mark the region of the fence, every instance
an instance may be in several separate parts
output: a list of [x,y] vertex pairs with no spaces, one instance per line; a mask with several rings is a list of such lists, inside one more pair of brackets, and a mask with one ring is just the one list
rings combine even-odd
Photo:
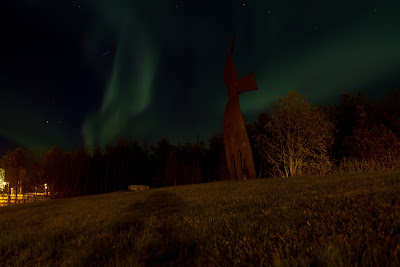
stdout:
[[13,204],[17,204],[31,202],[42,201],[48,199],[49,196],[45,193],[34,193],[16,194],[18,195],[13,194],[9,194],[3,193],[4,194],[0,194],[0,207],[3,206],[7,206]]

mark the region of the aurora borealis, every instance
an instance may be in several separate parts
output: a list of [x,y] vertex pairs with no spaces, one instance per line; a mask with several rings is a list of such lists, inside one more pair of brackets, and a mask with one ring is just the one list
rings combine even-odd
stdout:
[[206,139],[213,133],[222,131],[222,120],[227,98],[222,76],[226,57],[233,34],[237,35],[234,55],[239,77],[254,71],[259,90],[240,97],[242,111],[246,121],[251,122],[273,101],[294,89],[308,96],[313,104],[337,103],[340,93],[356,93],[362,89],[369,98],[381,97],[393,89],[399,89],[400,55],[400,3],[396,1],[344,1],[324,2],[232,0],[220,1],[175,0],[169,1],[104,0],[42,1],[20,0],[5,3],[0,21],[4,27],[0,67],[0,119],[0,152],[13,145],[27,147],[59,145],[72,148],[84,143],[89,145],[114,143],[118,138],[150,142],[165,137],[175,142],[194,139],[197,134]]

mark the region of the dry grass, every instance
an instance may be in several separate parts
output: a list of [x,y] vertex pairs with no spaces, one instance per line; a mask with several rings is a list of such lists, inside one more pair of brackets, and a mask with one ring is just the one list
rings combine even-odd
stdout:
[[190,186],[182,186],[135,192],[121,192],[92,196],[18,205],[0,208],[0,265],[53,265],[81,266],[90,264],[119,266],[164,264],[181,265],[279,265],[283,266],[302,265],[400,265],[400,173],[387,172],[383,173],[363,173],[318,177],[278,178],[236,182],[219,182]]

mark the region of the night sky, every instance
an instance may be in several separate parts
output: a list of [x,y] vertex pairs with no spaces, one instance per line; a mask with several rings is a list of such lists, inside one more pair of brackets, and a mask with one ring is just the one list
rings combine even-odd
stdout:
[[274,1],[236,0],[223,1],[187,0],[56,0],[6,0],[2,5],[0,13],[1,30],[0,35],[0,153],[13,146],[32,147],[58,145],[68,148],[75,148],[82,144],[90,145],[114,143],[120,139],[154,142],[163,136],[176,143],[194,139],[197,135],[206,140],[214,133],[222,131],[223,114],[227,100],[227,90],[223,81],[224,65],[232,37],[236,33],[236,41],[233,54],[239,77],[254,71],[258,90],[244,93],[240,98],[242,112],[247,123],[255,121],[259,113],[267,108],[271,102],[285,95],[292,89],[306,95],[311,103],[321,105],[338,103],[340,93],[356,93],[362,89],[370,99],[379,98],[400,87],[400,1],[318,1],[278,0]]

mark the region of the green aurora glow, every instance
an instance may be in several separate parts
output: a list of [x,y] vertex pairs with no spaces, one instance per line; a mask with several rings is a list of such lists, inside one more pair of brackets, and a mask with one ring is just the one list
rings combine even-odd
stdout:
[[[175,142],[193,138],[198,134],[205,138],[222,129],[222,120],[227,98],[222,76],[227,52],[233,33],[237,34],[234,55],[239,77],[254,71],[259,90],[243,94],[240,99],[245,120],[250,123],[275,100],[293,89],[307,95],[313,104],[337,103],[340,94],[366,91],[367,97],[381,97],[393,89],[399,89],[400,53],[400,21],[397,14],[400,3],[393,1],[382,3],[374,1],[338,1],[332,3],[313,1],[306,4],[294,1],[218,1],[211,3],[200,1],[119,1],[93,0],[80,3],[81,7],[73,6],[69,9],[54,3],[50,6],[33,4],[38,9],[48,7],[49,20],[34,26],[46,32],[54,32],[50,25],[60,33],[62,47],[51,48],[54,39],[44,39],[36,48],[44,46],[42,53],[30,53],[34,62],[40,62],[47,50],[53,51],[47,56],[52,59],[59,50],[66,51],[77,63],[73,66],[65,60],[41,66],[35,73],[42,81],[55,64],[62,66],[55,81],[61,103],[57,113],[43,103],[49,92],[41,92],[41,84],[33,91],[24,85],[14,93],[14,88],[21,86],[20,80],[26,79],[29,85],[29,78],[23,73],[0,83],[5,93],[0,102],[3,125],[0,129],[0,136],[25,147],[58,144],[74,148],[81,142],[90,145],[112,143],[121,138],[152,142],[164,136]],[[64,116],[63,123],[44,124],[45,120],[58,121],[60,113]],[[81,70],[70,74],[66,72],[76,66],[83,66]],[[112,52],[103,58],[101,53],[106,49]]]

